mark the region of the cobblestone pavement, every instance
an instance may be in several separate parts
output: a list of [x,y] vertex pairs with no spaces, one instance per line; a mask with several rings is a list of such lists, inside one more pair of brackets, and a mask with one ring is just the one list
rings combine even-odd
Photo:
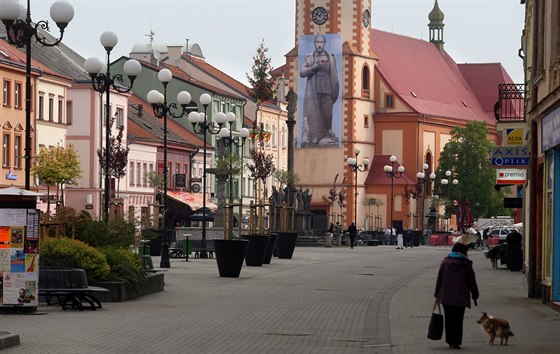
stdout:
[[[366,247],[297,248],[291,260],[273,258],[272,264],[259,267],[243,267],[240,279],[219,278],[214,259],[171,260],[171,268],[165,273],[166,291],[123,303],[105,303],[99,311],[63,311],[57,306],[40,306],[34,315],[0,315],[0,330],[20,334],[21,345],[3,350],[3,354],[22,353],[259,353],[440,353],[449,351],[444,341],[430,341],[426,336],[433,300],[433,292],[437,270],[449,247],[421,247],[398,250],[393,246]],[[560,314],[536,300],[526,298],[527,288],[524,273],[507,271],[503,266],[495,271],[481,252],[471,251],[481,295],[478,306],[466,311],[462,351],[473,353],[560,353]],[[487,338],[475,322],[481,310],[508,319],[515,334],[507,348],[486,346]],[[154,264],[159,264],[159,259],[154,258]]]

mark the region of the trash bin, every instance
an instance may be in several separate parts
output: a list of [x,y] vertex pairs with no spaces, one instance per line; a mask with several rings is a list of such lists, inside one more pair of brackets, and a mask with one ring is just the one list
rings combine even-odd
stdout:
[[193,241],[187,238],[187,240],[182,242],[182,251],[183,255],[186,255],[188,253],[189,255],[192,254],[193,242]]
[[325,238],[325,247],[331,247],[332,238],[333,234],[329,232],[327,232]]
[[523,265],[522,240],[522,236],[518,231],[514,231],[509,233],[506,237],[507,268],[511,271],[518,271],[522,269]]

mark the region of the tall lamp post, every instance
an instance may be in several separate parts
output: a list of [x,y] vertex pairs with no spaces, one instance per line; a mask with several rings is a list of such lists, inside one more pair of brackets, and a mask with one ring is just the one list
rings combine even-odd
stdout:
[[405,170],[404,166],[400,165],[395,170],[395,165],[398,164],[396,156],[391,155],[389,161],[390,159],[390,165],[385,165],[384,170],[388,178],[391,178],[391,200],[390,217],[391,221],[390,228],[390,236],[393,236],[393,224],[394,194],[394,178],[400,178]]
[[110,66],[110,54],[112,50],[116,45],[118,41],[117,35],[109,30],[100,35],[100,41],[106,52],[106,64],[100,59],[95,57],[89,58],[84,62],[84,67],[91,77],[93,87],[95,91],[105,95],[105,141],[104,172],[105,176],[104,191],[104,219],[107,224],[109,217],[110,183],[110,167],[112,158],[110,154],[111,118],[110,95],[111,89],[121,93],[129,92],[132,88],[134,81],[141,71],[141,65],[137,60],[133,59],[128,60],[124,65],[123,69],[130,82],[129,86],[123,85],[123,74],[117,74],[111,77]]
[[358,164],[358,156],[360,153],[360,149],[356,147],[354,151],[355,158],[349,157],[346,162],[349,167],[355,174],[354,183],[354,224],[357,228],[357,209],[358,189],[357,191],[358,185],[357,179],[358,175],[358,172],[363,172],[368,170],[369,160],[367,157],[363,159],[361,164]]
[[435,173],[431,173],[430,176],[426,175],[429,168],[428,164],[424,163],[422,167],[423,167],[423,171],[417,173],[417,178],[418,182],[422,189],[422,193],[421,214],[420,212],[421,218],[421,231],[423,234],[424,230],[424,221],[425,217],[424,215],[424,211],[426,192],[426,185],[428,180],[433,181],[436,177]]
[[[250,133],[248,129],[244,127],[239,130],[238,135],[234,136],[233,134],[232,125],[235,119],[235,115],[232,111],[224,115],[226,116],[226,120],[229,124],[229,129],[226,127],[222,127],[218,133],[218,137],[220,138],[220,141],[225,147],[229,148],[229,153],[231,158],[232,151],[233,145],[239,148],[243,148]],[[229,182],[229,204],[233,203],[233,177],[231,174],[231,159],[230,162],[230,175],[228,176]],[[240,202],[239,217],[240,218],[239,222],[241,225],[242,211],[242,206]],[[243,168],[241,168],[241,182],[243,179]],[[216,115],[225,114],[221,112]],[[242,161],[243,163],[243,156]]]
[[48,21],[39,21],[35,23],[32,22],[30,11],[30,0],[27,0],[27,7],[25,8],[16,1],[5,0],[0,3],[0,18],[5,26],[7,33],[7,38],[9,42],[19,48],[26,46],[26,78],[25,111],[25,189],[30,190],[31,153],[32,149],[31,142],[31,102],[32,98],[31,85],[31,40],[34,36],[36,41],[45,46],[56,46],[61,42],[65,30],[70,21],[73,19],[74,13],[73,7],[67,2],[63,1],[58,1],[53,4],[50,9],[50,14],[52,19],[56,24],[60,31],[60,37],[52,42],[41,34],[39,30],[49,30]]
[[207,119],[207,109],[211,102],[212,98],[209,93],[205,93],[200,96],[200,103],[203,105],[204,113],[193,112],[189,113],[188,118],[193,127],[193,131],[197,134],[204,134],[203,159],[203,219],[201,243],[201,251],[199,257],[202,258],[208,258],[206,238],[206,223],[207,222],[206,215],[206,199],[207,177],[206,169],[207,133],[214,134],[218,134],[223,125],[226,121],[225,115],[216,115],[216,121],[217,125],[213,122]]
[[446,178],[442,179],[440,181],[445,190],[445,193],[449,199],[451,199],[450,190],[450,186],[452,185],[456,186],[460,182],[456,179],[452,179],[451,181],[452,172],[448,169],[445,173]]
[[[163,228],[164,234],[162,238],[160,268],[170,268],[169,251],[169,239],[167,231],[167,194],[168,176],[167,153],[167,117],[170,115],[175,118],[179,118],[187,114],[187,107],[191,100],[191,94],[183,90],[177,94],[177,103],[167,103],[167,87],[172,78],[172,72],[168,69],[161,69],[158,74],[158,80],[162,83],[164,90],[163,94],[156,90],[152,90],[148,92],[147,97],[148,102],[152,105],[154,114],[158,118],[163,118],[164,128],[163,130],[164,142],[163,156],[164,154],[163,171],[164,179],[162,204],[163,208]],[[174,110],[179,111],[179,113],[175,113]],[[177,106],[180,105],[181,109]]]

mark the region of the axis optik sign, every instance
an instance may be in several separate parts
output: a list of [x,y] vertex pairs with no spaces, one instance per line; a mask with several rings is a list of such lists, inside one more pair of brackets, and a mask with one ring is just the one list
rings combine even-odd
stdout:
[[496,184],[502,185],[525,184],[527,179],[527,170],[523,169],[496,169]]
[[491,153],[491,159],[493,167],[528,167],[529,163],[529,151],[527,146],[501,146],[499,147],[493,147]]

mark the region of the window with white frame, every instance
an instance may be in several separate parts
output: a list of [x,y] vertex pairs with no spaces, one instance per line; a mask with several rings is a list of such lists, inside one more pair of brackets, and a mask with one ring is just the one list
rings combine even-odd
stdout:
[[4,133],[3,136],[3,167],[9,167],[10,165],[10,134],[8,133]]
[[143,177],[144,175],[143,179],[142,184],[144,187],[147,187],[147,183],[148,183],[145,177],[148,172],[148,167],[147,163],[143,163]]
[[67,100],[66,103],[66,124],[71,125],[73,122],[73,101]]
[[21,149],[21,145],[22,137],[18,135],[15,136],[14,145],[14,168],[21,168],[21,157],[20,153]]
[[48,115],[48,120],[51,122],[55,121],[54,120],[54,99],[53,97],[49,97]]
[[9,106],[10,104],[10,90],[11,82],[8,80],[4,80],[3,83],[3,105],[5,106]]
[[275,147],[276,147],[276,126],[274,123],[272,126],[271,136],[272,146]]
[[44,120],[44,95],[42,94],[39,95],[38,110],[38,119],[40,120]]
[[116,127],[118,128],[124,125],[124,109],[120,107],[117,107],[116,112]]
[[134,180],[135,182],[134,176],[135,178],[134,171],[134,163],[132,160],[129,164],[129,184],[130,186],[134,186]]
[[22,87],[21,83],[17,82],[15,83],[14,94],[14,107],[17,108],[21,108],[22,106]]
[[142,181],[141,166],[142,166],[141,162],[137,162],[137,176],[136,186],[140,186],[142,185]]
[[58,110],[57,115],[58,123],[62,124],[63,122],[64,124],[63,117],[64,110],[63,109],[64,105],[64,101],[62,97],[59,97],[58,100]]

